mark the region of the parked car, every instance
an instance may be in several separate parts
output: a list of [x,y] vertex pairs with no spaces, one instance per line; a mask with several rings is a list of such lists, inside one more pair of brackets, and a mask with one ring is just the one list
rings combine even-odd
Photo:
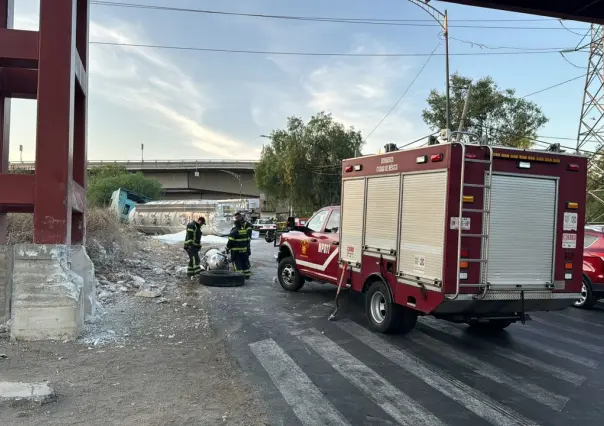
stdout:
[[594,306],[599,299],[604,299],[604,229],[601,227],[586,227],[584,238],[583,280],[583,284],[581,292],[581,298],[574,302],[575,307],[588,309]]
[[275,230],[277,226],[272,220],[268,219],[258,219],[253,225],[253,229],[258,231],[261,233],[265,233],[270,230]]

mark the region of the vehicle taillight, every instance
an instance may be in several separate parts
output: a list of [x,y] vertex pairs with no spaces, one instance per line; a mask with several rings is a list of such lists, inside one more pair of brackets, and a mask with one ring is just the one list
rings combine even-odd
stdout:
[[460,251],[460,269],[465,269],[469,268],[469,263],[467,260],[463,260],[469,258],[469,252],[467,249],[463,249],[461,250]]
[[579,205],[579,203],[575,202],[567,202],[566,205],[567,208],[570,209],[578,209]]
[[466,203],[473,203],[474,201],[474,196],[470,196],[464,195],[463,198],[463,202]]
[[345,171],[346,172],[351,172],[353,170],[353,166],[346,166]]
[[580,167],[578,164],[568,164],[567,169],[567,170],[572,171],[579,171]]
[[444,155],[441,153],[437,154],[435,154],[431,155],[431,162],[439,162],[443,160],[444,159]]
[[565,263],[565,269],[567,270],[571,270],[573,269],[573,265],[572,262],[569,262]]

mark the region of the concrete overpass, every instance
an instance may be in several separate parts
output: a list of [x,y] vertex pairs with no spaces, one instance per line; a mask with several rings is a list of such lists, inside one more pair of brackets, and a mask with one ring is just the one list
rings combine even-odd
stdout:
[[[88,169],[109,165],[119,165],[132,172],[141,172],[147,176],[157,179],[163,185],[165,192],[164,199],[221,199],[237,197],[241,194],[245,197],[261,197],[260,191],[254,183],[254,168],[259,160],[179,160],[123,161],[88,161]],[[9,170],[33,170],[36,162],[12,162]]]

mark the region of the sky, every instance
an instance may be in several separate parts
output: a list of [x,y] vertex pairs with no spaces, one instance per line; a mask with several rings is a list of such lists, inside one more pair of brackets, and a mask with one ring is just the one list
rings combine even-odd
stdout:
[[[260,137],[286,125],[287,117],[298,116],[306,120],[322,110],[331,113],[337,120],[368,135],[395,104],[427,61],[427,56],[387,57],[308,56],[206,52],[92,44],[90,49],[88,160],[139,160],[144,143],[144,160],[215,159],[257,160],[267,139]],[[372,25],[275,19],[91,5],[90,41],[276,52],[405,53],[445,53],[439,30],[426,12],[404,0],[168,0],[130,0],[126,3],[260,14],[367,19],[413,19],[423,26]],[[520,51],[492,48],[509,47],[524,49],[574,48],[588,29],[587,23],[565,22],[566,29],[556,20],[543,21],[544,17],[504,12],[434,1],[429,3],[441,11],[448,10],[451,38],[450,49],[451,70],[476,79],[491,75],[501,88],[513,88],[522,96],[584,74],[588,58],[584,52],[565,55],[572,64],[557,53],[546,54],[455,56],[460,53]],[[445,56],[433,56],[396,108],[366,141],[363,153],[375,153],[387,143],[403,144],[432,133],[420,117],[431,89],[445,90]],[[585,80],[578,80],[527,98],[539,104],[549,121],[538,133],[541,140],[559,136],[562,145],[575,146]],[[23,145],[23,161],[35,161],[36,101],[12,100],[10,161],[20,160],[19,145]],[[39,0],[16,0],[15,5],[15,28],[38,30]],[[494,29],[475,26],[545,27],[549,29]],[[530,20],[525,22],[491,22],[486,20]]]

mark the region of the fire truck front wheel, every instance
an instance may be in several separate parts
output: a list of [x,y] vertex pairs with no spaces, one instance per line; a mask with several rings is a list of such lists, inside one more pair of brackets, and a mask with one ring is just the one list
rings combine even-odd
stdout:
[[397,304],[393,301],[389,290],[384,282],[380,280],[372,283],[367,292],[365,305],[367,317],[371,328],[382,333],[405,333],[410,331],[415,327],[418,315],[416,311]]
[[285,290],[294,292],[299,290],[303,287],[305,280],[300,274],[296,267],[294,259],[291,257],[286,257],[280,261],[278,268],[278,279],[280,284]]

